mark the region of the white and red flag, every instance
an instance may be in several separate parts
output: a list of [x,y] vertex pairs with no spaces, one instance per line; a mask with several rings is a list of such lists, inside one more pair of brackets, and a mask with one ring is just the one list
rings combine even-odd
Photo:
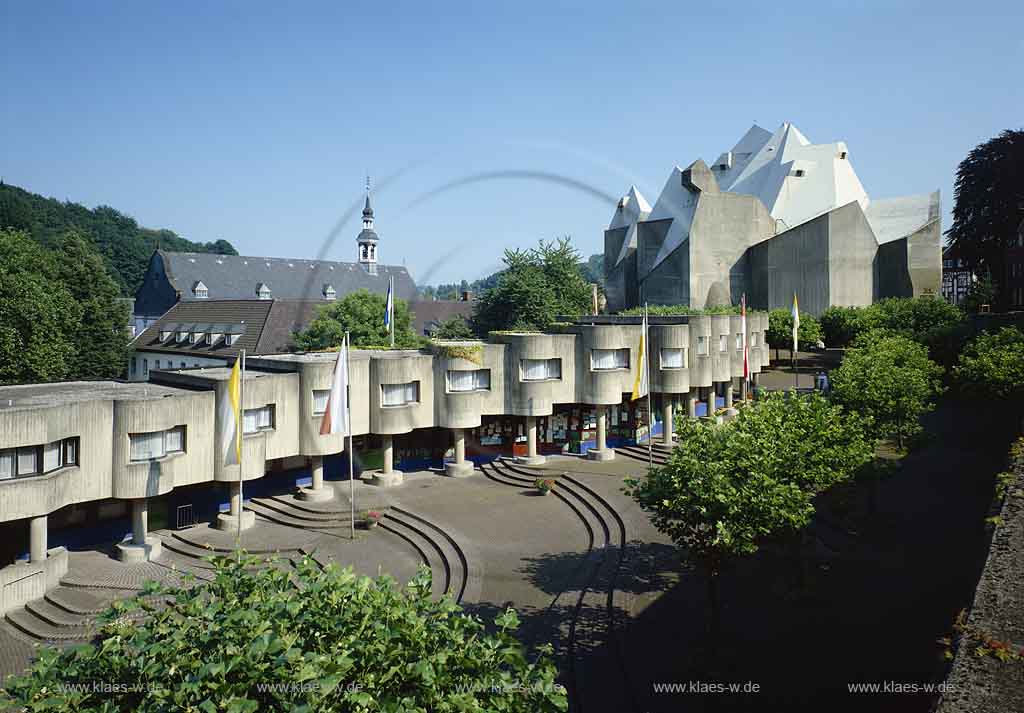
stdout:
[[334,370],[327,404],[321,421],[320,434],[325,435],[343,433],[348,434],[348,417],[349,411],[347,402],[349,390],[348,352],[348,336],[339,351]]

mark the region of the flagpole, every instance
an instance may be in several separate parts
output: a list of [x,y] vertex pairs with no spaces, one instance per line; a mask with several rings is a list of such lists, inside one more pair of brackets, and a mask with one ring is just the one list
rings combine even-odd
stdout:
[[239,432],[237,436],[238,442],[239,480],[238,479],[239,491],[238,495],[239,499],[236,528],[236,553],[237,561],[241,563],[241,537],[244,502],[243,491],[243,463],[244,441],[244,415],[245,375],[246,369],[245,350],[241,349],[240,354],[241,364],[239,386]]
[[[648,392],[647,396],[648,402],[648,445],[649,467],[653,469],[653,413],[651,399],[650,360],[651,362],[650,353],[648,315],[648,306],[646,301],[644,308],[643,332],[644,330],[643,339],[645,364]],[[664,427],[669,427],[666,423]]]
[[350,354],[349,343],[350,336],[348,330],[345,333],[345,345],[346,373],[348,376],[346,387],[348,391],[345,395],[347,414],[346,420],[348,432],[348,456],[350,483],[350,533],[351,539],[355,540],[355,502],[354,479],[354,466],[353,461],[354,457],[353,442],[353,428],[351,412],[351,400],[350,396],[351,388]]

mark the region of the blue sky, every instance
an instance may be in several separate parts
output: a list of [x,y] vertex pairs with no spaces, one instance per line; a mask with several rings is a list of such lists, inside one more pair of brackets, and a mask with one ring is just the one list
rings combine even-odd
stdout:
[[[365,3],[18,3],[0,0],[0,64],[2,75],[0,174],[4,180],[59,199],[115,206],[148,227],[168,227],[193,240],[229,239],[243,254],[354,260],[358,215],[343,226],[331,246],[324,241],[361,191],[366,171],[381,179],[397,175],[375,197],[382,262],[405,263],[421,283],[477,278],[498,268],[502,250],[569,233],[585,256],[600,250],[613,207],[598,196],[620,196],[635,182],[653,203],[673,165],[717,158],[755,121],[771,130],[790,120],[814,142],[846,140],[854,167],[873,198],[941,189],[948,229],[955,166],[972,147],[1005,129],[1024,127],[1024,4],[1017,2],[613,3]],[[549,174],[585,184],[591,191],[523,174]],[[518,177],[463,180],[504,171]]]

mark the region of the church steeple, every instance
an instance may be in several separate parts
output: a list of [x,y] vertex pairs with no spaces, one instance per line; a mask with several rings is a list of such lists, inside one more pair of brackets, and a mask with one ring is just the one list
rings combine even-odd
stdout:
[[370,177],[367,175],[365,204],[362,214],[362,230],[357,237],[358,249],[358,262],[371,274],[377,274],[377,244],[379,239],[374,229],[374,213],[371,205],[370,194]]

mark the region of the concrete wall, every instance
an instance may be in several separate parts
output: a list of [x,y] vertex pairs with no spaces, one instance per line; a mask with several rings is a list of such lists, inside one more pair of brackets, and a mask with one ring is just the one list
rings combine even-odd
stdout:
[[[573,403],[576,397],[575,378],[576,334],[505,334],[495,333],[491,335],[493,341],[505,345],[504,372],[505,414],[525,416],[545,416],[553,414],[553,403]],[[523,381],[521,371],[521,359],[552,359],[561,359],[561,379],[541,381]]]
[[65,548],[60,547],[47,550],[47,558],[40,562],[18,562],[0,569],[0,616],[33,600],[42,598],[48,590],[56,587],[67,573],[68,567],[68,553]]
[[[215,400],[213,392],[198,392],[182,391],[177,395],[164,397],[158,400],[115,400],[113,406],[112,495],[116,498],[133,499],[165,494],[175,487],[209,481],[213,473],[215,445]],[[130,461],[130,434],[169,430],[178,426],[185,426],[185,450],[156,460],[137,462]]]
[[[690,317],[689,324],[690,350],[690,371],[689,378],[691,388],[710,387],[713,381],[713,350],[718,348],[712,337],[713,328],[711,316]],[[708,346],[707,354],[700,356],[698,347],[700,337],[704,337]]]
[[[370,406],[370,431],[379,434],[402,434],[420,428],[434,427],[434,394],[432,356],[411,352],[382,352],[371,357],[368,401]],[[382,384],[401,384],[419,381],[419,401],[402,406],[382,406]]]
[[[690,341],[690,325],[654,325],[649,327],[651,363],[651,390],[660,393],[684,394],[690,390],[690,365],[694,356]],[[664,348],[684,348],[688,349],[687,364],[681,369],[663,369],[659,352]]]
[[[623,393],[632,391],[634,372],[634,368],[639,362],[639,349],[640,327],[632,325],[592,325],[571,328],[578,334],[578,356],[575,360],[577,392],[576,402],[597,405],[611,405],[621,403]],[[592,353],[593,349],[629,349],[629,368],[610,370],[596,370],[592,368]]]
[[[733,336],[731,328],[731,319],[729,315],[714,315],[710,317],[711,323],[711,338],[710,349],[712,369],[712,378],[714,382],[724,382],[729,380],[732,374],[731,355],[733,348]],[[726,337],[725,351],[721,351],[720,346],[722,334]]]
[[752,306],[764,310],[791,307],[794,293],[798,294],[801,312],[818,315],[830,305],[829,273],[829,216],[825,214],[777,235],[752,247],[750,253],[751,286],[750,299]]
[[112,453],[111,434],[113,430],[113,404],[110,399],[69,404],[56,407],[14,411],[0,410],[0,449],[39,445],[66,438],[79,437],[79,465],[66,467],[44,475],[0,481],[0,522],[38,516],[57,510],[66,505],[110,498],[112,494],[111,471]]

